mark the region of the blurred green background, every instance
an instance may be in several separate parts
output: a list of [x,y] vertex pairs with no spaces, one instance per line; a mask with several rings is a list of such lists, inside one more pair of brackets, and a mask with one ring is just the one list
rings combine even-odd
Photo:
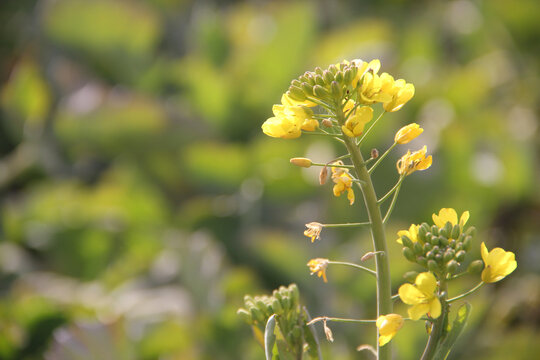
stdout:
[[[261,359],[264,354],[235,313],[245,293],[265,294],[282,284],[297,283],[312,315],[374,318],[375,290],[373,279],[345,268],[330,267],[327,284],[310,274],[305,264],[313,256],[356,262],[371,246],[368,232],[324,230],[322,240],[312,245],[302,233],[306,222],[362,221],[366,216],[360,200],[351,208],[345,198],[333,198],[330,183],[320,188],[315,171],[296,169],[287,162],[291,156],[308,156],[322,163],[343,150],[313,135],[294,140],[270,139],[259,130],[291,80],[305,71],[347,59],[382,59],[383,70],[416,85],[416,96],[401,111],[388,115],[377,127],[366,149],[386,149],[398,128],[413,121],[422,125],[426,132],[409,147],[414,150],[426,143],[435,160],[431,169],[408,177],[388,228],[395,291],[403,281],[402,274],[412,269],[393,240],[397,230],[429,219],[442,206],[471,211],[470,223],[479,228],[474,255],[478,258],[480,241],[515,252],[519,268],[507,279],[470,296],[474,314],[451,359],[528,359],[540,350],[540,225],[538,117],[540,113],[540,4],[537,0],[443,1],[303,1],[77,0],[4,0],[0,6],[0,359]],[[372,359],[354,348],[375,341],[372,327],[332,323],[335,342],[322,344],[327,359]],[[426,339],[424,323],[410,323],[394,338],[395,353],[399,359],[417,359]],[[395,160],[408,149],[402,146],[375,174],[376,188],[381,195],[396,181]],[[479,281],[471,276],[451,290],[456,295]],[[405,314],[406,308],[397,301],[396,311]]]

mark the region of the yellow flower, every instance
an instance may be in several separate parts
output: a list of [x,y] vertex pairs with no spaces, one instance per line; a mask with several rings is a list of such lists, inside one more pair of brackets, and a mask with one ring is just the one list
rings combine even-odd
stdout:
[[[336,197],[339,197],[342,193],[347,192],[347,197],[351,205],[354,203],[355,199],[354,191],[352,189],[352,185],[353,183],[352,178],[347,169],[336,167],[332,167],[332,179],[334,183],[333,192]],[[343,162],[339,161],[334,164],[343,165]]]
[[317,105],[317,104],[312,102],[308,100],[300,101],[293,100],[287,93],[286,93],[282,95],[281,101],[282,105],[287,106],[295,106],[300,105],[309,107],[313,107]]
[[384,74],[380,76],[373,72],[367,71],[364,75],[361,87],[359,89],[359,93],[361,102],[365,104],[372,104],[378,102],[388,102],[392,100],[392,96],[384,90],[390,88],[389,84],[390,78]]
[[389,342],[396,334],[399,329],[404,325],[404,321],[401,315],[397,314],[390,314],[386,315],[382,315],[376,320],[376,325],[379,330],[379,346],[383,346]]
[[304,225],[308,228],[304,231],[304,235],[311,238],[311,242],[313,243],[316,239],[319,239],[321,231],[322,231],[323,225],[317,222],[312,222]]
[[[437,227],[441,228],[445,226],[447,222],[450,222],[452,226],[458,224],[457,213],[453,208],[442,208],[438,215],[434,214],[432,216],[434,223]],[[459,221],[459,225],[462,230],[464,226],[468,220],[470,215],[469,211],[465,211],[461,216]]]
[[485,266],[484,270],[482,271],[481,278],[484,283],[491,283],[499,281],[514,271],[517,267],[517,263],[515,259],[515,254],[511,252],[508,252],[501,248],[495,248],[488,252],[487,248],[484,242],[481,243],[481,253]]
[[402,230],[398,231],[397,236],[398,234],[398,238],[396,241],[400,244],[402,244],[401,236],[406,236],[415,244],[418,240],[418,233],[419,225],[412,224],[409,229],[410,230]]
[[354,109],[355,105],[354,101],[350,100],[344,105],[344,113],[347,114],[351,111],[354,111],[349,116],[342,128],[344,134],[350,137],[356,137],[361,135],[363,131],[366,124],[372,119],[373,115],[373,108],[366,106],[358,107]]
[[322,277],[324,282],[327,282],[326,273],[326,269],[328,265],[329,261],[328,259],[320,258],[314,258],[316,259],[311,259],[307,264],[307,265],[310,269],[312,275],[317,272],[318,277]]
[[398,292],[401,299],[405,304],[412,305],[408,310],[409,317],[414,320],[418,320],[422,315],[427,314],[433,318],[438,318],[441,313],[441,304],[436,292],[437,288],[437,282],[435,276],[430,272],[423,272],[416,277],[415,284],[404,284],[400,287]]
[[395,138],[395,142],[399,144],[406,144],[408,143],[417,137],[424,131],[418,124],[414,123],[408,125],[403,127],[396,133]]
[[400,110],[406,102],[408,102],[414,95],[415,89],[413,84],[407,83],[403,79],[399,79],[393,83],[391,88],[384,91],[389,94],[390,100],[384,102],[383,106],[384,110],[390,112],[394,112]]
[[263,132],[268,136],[286,139],[298,138],[301,134],[301,129],[304,129],[308,125],[306,130],[311,131],[313,127],[312,121],[318,122],[312,118],[313,114],[312,110],[303,106],[298,106],[274,105],[273,108],[274,117],[270,118],[263,123],[262,128]]
[[353,79],[352,84],[351,84],[354,89],[362,78],[364,74],[368,71],[372,72],[373,74],[377,74],[381,66],[379,59],[375,59],[369,62],[369,63],[364,61],[360,59],[355,59],[350,62],[353,63],[357,66],[358,70],[356,77]]
[[424,170],[430,167],[432,163],[432,155],[426,157],[427,147],[425,146],[419,150],[412,153],[409,150],[397,163],[397,170],[400,175],[409,175],[417,170]]

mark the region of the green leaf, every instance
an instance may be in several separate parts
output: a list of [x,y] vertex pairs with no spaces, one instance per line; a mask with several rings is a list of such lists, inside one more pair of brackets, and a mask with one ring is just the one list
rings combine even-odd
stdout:
[[468,303],[464,303],[458,310],[457,315],[451,327],[448,331],[447,335],[444,339],[439,345],[433,358],[433,360],[445,360],[448,356],[452,348],[465,327],[468,318],[471,310],[471,305]]
[[273,350],[276,339],[276,337],[274,333],[276,322],[275,318],[275,314],[271,315],[273,316],[270,316],[266,324],[264,336],[264,343],[266,360],[272,360],[273,358]]

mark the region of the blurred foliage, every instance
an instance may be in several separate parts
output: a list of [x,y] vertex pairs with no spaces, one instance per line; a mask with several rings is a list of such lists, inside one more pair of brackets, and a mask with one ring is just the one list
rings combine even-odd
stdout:
[[[303,224],[312,221],[335,222],[358,221],[366,212],[332,196],[329,186],[318,187],[316,173],[288,165],[290,156],[307,156],[326,162],[341,151],[312,136],[290,142],[265,138],[259,128],[291,80],[306,70],[351,58],[382,59],[383,69],[416,85],[416,96],[405,108],[379,124],[367,146],[384,149],[400,126],[415,121],[426,130],[413,149],[426,142],[435,160],[431,170],[407,180],[388,231],[395,289],[404,281],[401,274],[411,269],[401,257],[400,246],[392,241],[397,230],[429,219],[442,206],[471,211],[471,221],[480,231],[477,239],[516,252],[519,268],[506,282],[474,295],[468,326],[451,359],[527,358],[538,349],[540,290],[540,224],[538,123],[540,96],[539,2],[535,0],[371,1],[308,1],[78,0],[3,1],[0,7],[0,194],[0,359],[88,359],[92,358],[139,359],[262,359],[263,350],[251,340],[250,330],[235,313],[245,294],[269,291],[285,283],[296,282],[312,315],[373,317],[375,288],[371,280],[342,268],[330,268],[328,285],[311,276],[304,264],[313,256],[356,261],[371,247],[368,232],[324,230],[322,241],[312,245],[302,234]],[[340,359],[369,358],[353,349],[376,339],[370,327],[338,324],[332,327],[336,343],[323,346],[324,355]],[[413,324],[393,340],[398,358],[415,359],[423,345],[423,324]],[[397,153],[376,173],[376,189],[382,193],[394,182]],[[406,309],[398,303],[395,311],[403,313]]]

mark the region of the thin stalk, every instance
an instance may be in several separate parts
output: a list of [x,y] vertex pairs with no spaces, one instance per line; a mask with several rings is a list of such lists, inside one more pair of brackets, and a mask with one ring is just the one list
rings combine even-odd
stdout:
[[471,294],[482,287],[484,284],[484,282],[482,281],[473,288],[470,290],[460,295],[453,298],[447,300],[446,302],[449,303],[456,301],[465,297]]
[[368,222],[363,222],[361,223],[351,223],[333,224],[322,224],[323,227],[328,228],[350,227],[360,227],[372,225]]
[[317,350],[318,360],[323,360],[322,354],[320,346],[320,342],[315,327],[311,324],[310,326],[311,321],[311,317],[306,307],[304,305],[303,309],[306,315],[308,322],[308,326],[312,334],[316,344],[317,348]]
[[382,161],[390,152],[390,151],[398,144],[394,142],[392,146],[385,151],[385,153],[379,157],[377,161],[368,171],[369,174],[371,174],[377,167]]
[[310,325],[320,321],[326,321],[343,322],[364,323],[374,323],[377,321],[375,320],[353,319],[343,318],[331,317],[316,317],[308,323],[306,325]]
[[340,168],[348,168],[346,169],[354,168],[354,166],[350,165],[344,165],[334,164],[330,164],[316,163],[312,162],[311,165],[312,166],[330,166]]
[[338,265],[343,265],[353,267],[364,271],[376,276],[377,274],[376,272],[366,267],[352,263],[347,262],[335,261],[328,261],[328,264],[331,265],[331,264]]
[[381,204],[393,193],[399,188],[403,180],[403,177],[401,177],[391,190],[380,199],[378,201],[379,204]]
[[398,195],[400,190],[402,179],[404,179],[404,176],[403,176],[400,181],[399,185],[395,191],[390,205],[383,220],[383,223],[386,224],[392,212],[394,207],[397,200]]
[[447,285],[446,280],[442,279],[440,281],[440,290],[441,294],[444,294],[440,300],[442,305],[441,314],[435,321],[423,354],[420,360],[431,360],[434,355],[442,335],[446,321],[446,319],[448,312],[448,305],[445,298],[447,293]]
[[[377,278],[377,316],[392,313],[393,304],[391,300],[391,284],[388,251],[385,236],[383,221],[372,181],[359,148],[354,140],[344,135],[343,140],[350,154],[358,179],[364,182],[361,186],[363,196],[371,225],[371,228],[374,251],[379,251],[383,252],[382,256],[377,256],[375,259]],[[377,345],[378,360],[390,360],[391,356],[391,344],[382,347]],[[338,111],[337,116],[340,123],[344,123],[343,111]],[[382,115],[376,121],[382,117]]]

